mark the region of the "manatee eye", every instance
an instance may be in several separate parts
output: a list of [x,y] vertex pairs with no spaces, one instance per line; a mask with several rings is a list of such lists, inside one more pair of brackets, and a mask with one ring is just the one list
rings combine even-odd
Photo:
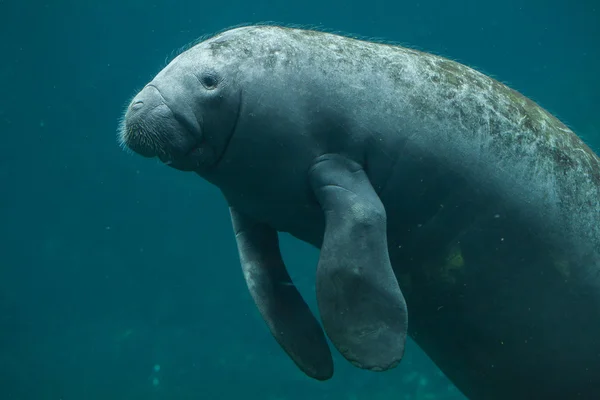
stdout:
[[217,84],[218,84],[218,80],[216,76],[212,74],[203,74],[200,79],[200,80],[202,84],[205,88],[210,90],[216,88]]

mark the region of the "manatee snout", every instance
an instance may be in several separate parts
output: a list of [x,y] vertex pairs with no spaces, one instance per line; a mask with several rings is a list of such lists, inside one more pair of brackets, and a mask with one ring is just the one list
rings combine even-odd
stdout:
[[179,122],[177,117],[160,92],[155,86],[148,84],[136,95],[127,108],[120,132],[120,137],[122,144],[140,155],[151,158],[156,156],[169,165],[178,158],[184,157],[192,151],[197,145],[196,138]]
[[159,131],[155,128],[160,125],[158,121],[167,119],[171,117],[171,111],[164,103],[159,93],[154,87],[146,86],[141,92],[136,95],[127,108],[121,129],[120,138],[123,144],[135,152],[146,157],[154,157],[161,153],[161,148],[164,144]]

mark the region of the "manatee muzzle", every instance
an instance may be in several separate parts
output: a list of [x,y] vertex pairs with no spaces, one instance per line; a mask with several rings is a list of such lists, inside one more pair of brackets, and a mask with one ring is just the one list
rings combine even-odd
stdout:
[[167,164],[171,163],[174,158],[184,157],[190,154],[198,145],[197,138],[189,130],[192,123],[177,117],[155,86],[147,85],[132,101],[127,110],[122,128],[121,137],[124,144],[136,153],[146,157],[157,157]]

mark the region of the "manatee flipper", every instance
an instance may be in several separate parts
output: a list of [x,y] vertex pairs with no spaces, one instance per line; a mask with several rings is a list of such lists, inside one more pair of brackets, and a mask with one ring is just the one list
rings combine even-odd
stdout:
[[316,288],[318,305],[325,330],[332,342],[345,358],[358,367],[378,371],[390,369],[398,364],[404,353],[408,319],[406,304],[391,265],[387,247],[386,216],[384,207],[361,166],[339,155],[327,154],[317,158],[309,172],[310,184],[325,215],[325,231],[317,271]]
[[248,288],[255,303],[272,334],[280,345],[302,371],[309,376],[318,380],[328,380],[333,374],[333,360],[323,330],[299,292],[292,282],[284,264],[279,247],[277,232],[270,227],[254,221],[230,207],[231,216],[243,272]]

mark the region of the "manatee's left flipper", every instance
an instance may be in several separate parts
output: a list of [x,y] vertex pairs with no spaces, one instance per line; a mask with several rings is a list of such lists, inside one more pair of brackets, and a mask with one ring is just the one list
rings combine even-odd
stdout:
[[333,360],[323,330],[299,292],[292,282],[282,259],[279,247],[277,231],[268,226],[257,222],[230,208],[231,216],[244,276],[251,295],[262,316],[276,340],[302,371],[310,377],[320,380],[330,379],[333,373]]
[[361,166],[353,161],[339,155],[327,154],[317,158],[309,172],[310,183],[324,213],[326,226],[317,271],[316,289],[318,305],[325,330],[330,339],[343,356],[358,367],[378,371],[390,369],[398,364],[404,353],[408,320],[406,303],[391,266],[387,246],[385,209]]

